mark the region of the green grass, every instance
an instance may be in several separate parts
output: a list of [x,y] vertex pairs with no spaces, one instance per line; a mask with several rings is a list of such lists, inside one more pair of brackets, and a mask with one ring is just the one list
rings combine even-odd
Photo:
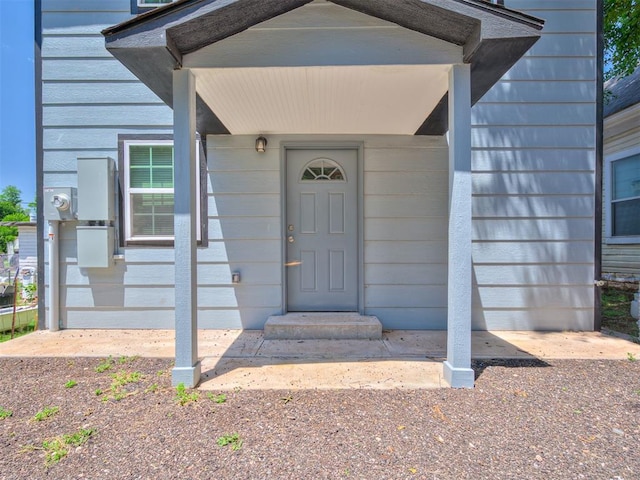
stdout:
[[0,420],[8,418],[12,416],[13,414],[14,413],[10,410],[5,409],[4,407],[0,406]]
[[188,392],[186,387],[185,387],[184,383],[179,383],[176,387],[176,394],[175,398],[176,402],[183,406],[191,402],[197,402],[199,398],[199,393],[196,391]]
[[223,447],[229,445],[230,445],[232,450],[235,451],[242,449],[243,441],[237,433],[231,434],[226,434],[218,438],[216,442],[219,446]]
[[106,402],[110,399],[117,401],[119,401],[125,398],[136,394],[138,390],[131,391],[125,388],[127,385],[139,383],[142,379],[142,375],[139,371],[129,372],[122,370],[116,373],[110,374],[112,381],[109,389],[106,393],[101,389],[97,389],[94,393],[98,396],[103,395],[102,400]]
[[55,406],[50,406],[52,407],[46,406],[48,407],[45,407],[34,415],[33,420],[36,421],[42,421],[54,415],[59,412],[59,407]]
[[44,450],[45,454],[45,467],[51,467],[57,463],[69,453],[68,446],[78,447],[84,445],[95,432],[95,429],[85,429],[83,428],[71,434],[67,434],[47,440],[43,441],[41,448],[34,447],[33,449]]
[[618,332],[633,336],[638,338],[638,328],[637,321],[630,314],[630,305],[634,295],[637,290],[628,290],[611,286],[602,287],[602,327]]
[[[15,330],[13,338],[17,338],[31,333],[36,330],[35,320],[27,325]],[[11,332],[9,331],[0,333],[0,343],[2,343],[11,340]]]
[[219,404],[225,403],[227,399],[226,394],[222,393],[217,395],[212,393],[213,392],[209,392],[208,394],[207,392],[207,398],[216,403]]

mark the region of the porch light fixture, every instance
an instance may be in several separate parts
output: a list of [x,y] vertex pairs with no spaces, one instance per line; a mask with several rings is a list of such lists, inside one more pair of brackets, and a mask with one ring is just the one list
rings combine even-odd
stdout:
[[268,143],[266,138],[262,136],[259,136],[256,140],[255,144],[255,148],[258,153],[265,153],[267,144]]

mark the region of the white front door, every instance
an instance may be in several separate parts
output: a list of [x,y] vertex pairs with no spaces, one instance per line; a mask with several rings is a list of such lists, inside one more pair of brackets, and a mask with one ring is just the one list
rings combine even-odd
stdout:
[[287,218],[286,222],[287,262],[287,295],[288,311],[358,311],[358,305],[358,151],[354,149],[323,149],[303,150],[287,150]]

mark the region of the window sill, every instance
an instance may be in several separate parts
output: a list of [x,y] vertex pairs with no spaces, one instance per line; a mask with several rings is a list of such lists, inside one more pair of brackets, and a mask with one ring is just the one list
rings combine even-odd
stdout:
[[604,243],[614,245],[635,244],[640,244],[640,236],[632,236],[628,237],[606,237]]
[[125,247],[174,247],[174,240],[152,240],[146,239],[144,240],[127,240],[123,243]]
[[[130,247],[155,247],[174,248],[174,240],[129,240],[125,241],[123,247],[127,248]],[[207,247],[201,240],[197,240],[197,247]]]

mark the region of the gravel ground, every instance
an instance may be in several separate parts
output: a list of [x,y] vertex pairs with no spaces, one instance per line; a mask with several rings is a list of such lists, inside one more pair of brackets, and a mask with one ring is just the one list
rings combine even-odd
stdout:
[[[226,398],[200,391],[198,401],[189,401],[187,390],[181,406],[170,383],[171,361],[139,358],[113,361],[109,370],[97,374],[98,359],[30,359],[0,358],[0,407],[13,415],[0,420],[0,479],[213,479],[341,479],[345,478],[382,479],[640,479],[640,361],[476,362],[477,384],[474,390],[382,391],[365,390],[237,391],[225,392]],[[91,433],[82,446],[66,445],[67,455],[56,461],[44,447],[83,429]],[[54,415],[37,422],[33,417],[46,406],[60,408]],[[218,438],[232,440],[236,434],[242,443],[236,448],[218,445]],[[64,386],[70,379],[78,383],[71,388]],[[125,379],[134,380],[140,374],[139,381],[123,385]]]

